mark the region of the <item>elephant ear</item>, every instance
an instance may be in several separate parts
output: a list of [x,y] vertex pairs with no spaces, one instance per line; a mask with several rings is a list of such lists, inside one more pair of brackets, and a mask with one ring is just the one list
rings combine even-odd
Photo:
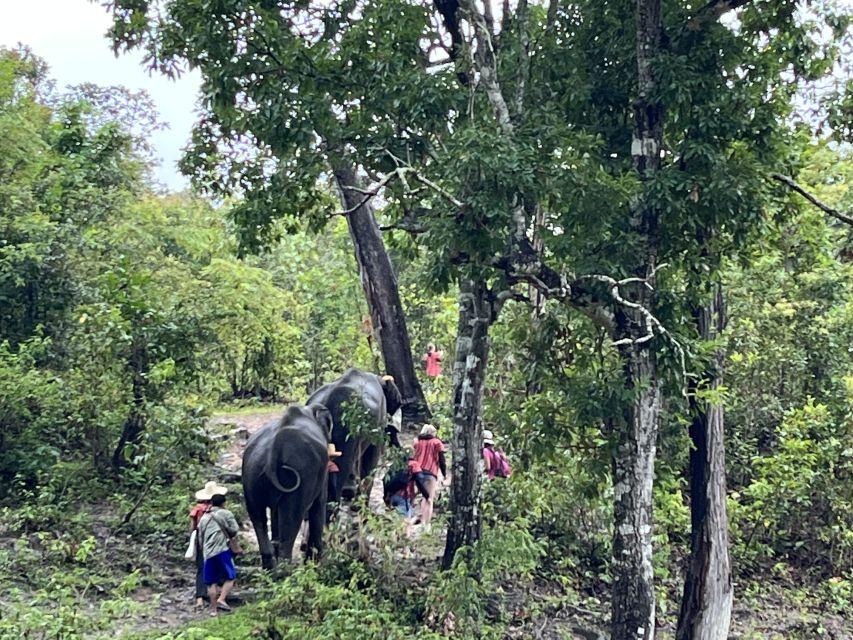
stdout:
[[321,427],[327,439],[331,437],[333,422],[332,414],[324,404],[312,404],[310,408],[316,421]]
[[386,402],[387,415],[393,415],[398,409],[402,407],[402,397],[400,392],[392,377],[390,376],[384,376],[381,382]]

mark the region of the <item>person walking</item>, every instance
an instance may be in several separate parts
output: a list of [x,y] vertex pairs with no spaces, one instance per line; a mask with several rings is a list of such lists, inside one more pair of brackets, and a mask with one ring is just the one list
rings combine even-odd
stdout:
[[423,358],[426,368],[426,373],[429,378],[436,378],[442,375],[441,361],[443,353],[437,350],[433,343],[429,343],[427,346],[427,351]]
[[210,509],[201,516],[198,526],[204,558],[203,573],[203,580],[208,589],[208,596],[211,608],[210,616],[216,616],[219,610],[230,611],[231,607],[227,603],[227,597],[235,585],[236,573],[230,542],[238,533],[239,528],[233,513],[224,507],[226,499],[227,487],[216,485],[211,490]]
[[489,430],[483,430],[483,441],[484,445],[483,449],[484,467],[486,475],[489,480],[493,480],[497,477],[507,478],[511,473],[511,468],[505,454],[501,450],[495,449],[493,433]]
[[439,472],[446,478],[445,444],[437,437],[436,427],[430,424],[425,424],[414,442],[414,458],[415,468],[419,470],[413,474],[413,479],[422,495],[420,521],[424,526],[425,531],[429,530],[433,512]]
[[197,532],[200,519],[210,508],[210,499],[213,497],[211,492],[214,487],[218,486],[216,482],[211,481],[206,483],[204,488],[195,493],[196,504],[191,509],[189,513],[190,525],[190,533],[196,530],[195,548],[196,546],[195,560],[196,568],[195,591],[195,605],[196,609],[203,609],[207,596],[207,588],[203,579],[203,570],[204,560],[200,537]]

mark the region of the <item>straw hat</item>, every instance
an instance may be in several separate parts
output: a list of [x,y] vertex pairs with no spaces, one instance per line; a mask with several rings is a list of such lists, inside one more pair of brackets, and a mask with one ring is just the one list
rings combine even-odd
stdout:
[[334,443],[328,443],[328,458],[334,458],[339,457],[343,455],[341,451],[337,451]]
[[228,493],[228,488],[224,486],[219,485],[214,481],[210,481],[205,484],[204,488],[195,493],[195,499],[200,501],[203,500],[211,500],[214,495],[224,495]]
[[431,424],[424,424],[419,434],[423,436],[425,435],[436,436],[437,430],[435,426]]
[[395,382],[395,380],[394,376],[390,375],[383,375],[381,378],[382,381],[386,381]]
[[483,433],[483,440],[484,444],[489,444],[493,445],[494,444],[494,440],[492,432],[489,430],[484,430]]

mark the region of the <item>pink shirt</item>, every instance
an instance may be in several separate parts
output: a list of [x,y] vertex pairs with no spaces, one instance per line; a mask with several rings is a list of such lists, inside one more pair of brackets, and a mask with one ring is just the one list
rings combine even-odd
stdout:
[[483,456],[488,462],[489,468],[487,472],[487,476],[490,481],[496,478],[497,462],[496,457],[494,451],[489,447],[483,447]]
[[426,372],[428,377],[437,377],[441,375],[442,371],[440,361],[441,363],[441,357],[438,351],[433,351],[433,352],[426,354]]

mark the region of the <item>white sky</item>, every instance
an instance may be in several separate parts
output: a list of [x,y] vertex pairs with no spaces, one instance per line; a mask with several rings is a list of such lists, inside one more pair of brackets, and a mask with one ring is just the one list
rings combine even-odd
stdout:
[[161,164],[155,171],[155,178],[171,190],[180,190],[187,187],[187,181],[179,172],[175,164],[181,155],[181,148],[186,145],[195,117],[193,111],[200,80],[198,73],[186,74],[174,82],[157,74],[149,76],[141,63],[141,54],[135,53],[115,58],[105,34],[110,22],[108,14],[100,5],[84,0],[0,0],[0,45],[13,47],[20,43],[30,46],[36,55],[46,60],[50,67],[50,75],[57,83],[58,88],[89,82],[102,86],[123,85],[133,90],[145,89],[155,102],[161,121],[168,123],[169,128],[155,133],[150,141],[161,159]]

